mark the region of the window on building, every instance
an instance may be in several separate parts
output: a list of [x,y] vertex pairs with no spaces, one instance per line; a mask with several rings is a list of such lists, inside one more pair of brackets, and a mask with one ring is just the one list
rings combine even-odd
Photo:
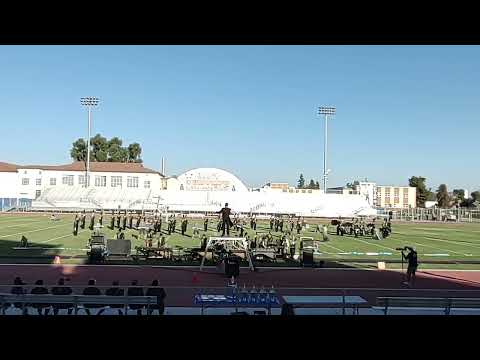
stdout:
[[111,187],[122,187],[122,177],[120,176],[112,176],[111,179]]
[[[78,184],[81,185],[85,185],[86,179],[86,175],[79,175],[78,178]],[[90,175],[89,178],[90,180]]]
[[37,178],[36,181],[36,186],[41,186],[41,181],[42,183],[41,179],[42,180],[41,178]]
[[150,188],[150,181],[144,181],[144,188]]
[[36,194],[35,197],[37,200],[38,196],[39,198],[41,194],[41,190],[36,190]]
[[127,177],[127,187],[134,188],[138,188],[138,177]]
[[398,197],[399,196],[399,192],[400,192],[399,188],[395,188],[394,191],[394,196]]
[[74,180],[74,175],[64,175],[62,178],[62,184],[64,185],[73,186]]
[[56,184],[56,178],[50,178],[50,186],[55,186]]
[[95,176],[95,186],[98,187],[106,187],[106,176]]
[[29,185],[29,178],[22,178],[22,185]]

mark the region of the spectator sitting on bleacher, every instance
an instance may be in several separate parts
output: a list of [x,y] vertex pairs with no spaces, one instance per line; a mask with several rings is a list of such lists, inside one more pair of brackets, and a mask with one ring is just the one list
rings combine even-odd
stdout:
[[[16,277],[14,280],[14,285],[17,285],[11,288],[11,294],[18,295],[25,294],[26,290],[20,285],[25,285],[27,284],[23,282],[20,277]],[[14,303],[14,307],[17,308],[21,308],[23,307],[22,303]],[[27,307],[25,305],[24,310],[23,309],[24,315],[27,311]],[[10,307],[10,304],[6,304],[3,306],[7,307]]]
[[[119,282],[117,281],[113,281],[112,285],[114,285],[112,287],[106,290],[105,295],[110,296],[124,296],[124,289],[119,287]],[[118,310],[119,315],[123,315],[123,311],[119,310],[125,306],[121,304],[112,304],[111,303],[110,308],[117,308]],[[100,314],[103,313],[104,309],[103,309],[99,311],[98,315],[102,315]]]
[[[94,279],[91,279],[87,282],[89,286],[84,289],[83,294],[83,295],[92,296],[96,296],[101,295],[101,292],[98,288],[94,286],[96,282]],[[85,304],[84,307],[85,312],[89,315],[90,315],[90,310],[88,309],[95,308],[99,308],[105,306],[101,304]]]
[[[35,283],[36,287],[31,290],[31,294],[37,294],[39,295],[48,294],[48,289],[43,286],[43,280],[37,280]],[[50,306],[49,304],[40,304],[32,303],[31,305],[32,307],[37,309],[38,315],[42,315],[42,309],[45,309],[44,314],[44,315],[48,315]]]
[[[127,295],[130,296],[144,296],[142,287],[138,287],[138,282],[137,280],[133,280],[131,285],[134,286],[129,288],[128,287]],[[140,304],[133,304],[128,306],[130,307],[130,308],[135,310],[136,308],[137,312],[137,315],[141,315],[141,310],[144,306]]]
[[281,310],[281,316],[291,316],[295,315],[294,309],[292,304],[283,303]]
[[156,304],[152,305],[150,305],[149,315],[153,314],[153,310],[158,310],[159,314],[159,315],[163,315],[164,311],[164,300],[166,296],[165,290],[162,288],[157,285],[159,285],[158,280],[153,280],[151,286],[153,287],[148,288],[145,295],[148,296],[156,296],[157,300]]
[[[65,282],[64,278],[60,278],[58,281],[58,287],[53,287],[51,291],[52,296],[53,295],[70,295],[72,294],[72,290],[69,286],[65,286]],[[54,315],[57,315],[60,309],[68,309],[68,315],[71,315],[73,309],[73,305],[70,303],[61,303],[57,304],[53,304],[53,311]]]

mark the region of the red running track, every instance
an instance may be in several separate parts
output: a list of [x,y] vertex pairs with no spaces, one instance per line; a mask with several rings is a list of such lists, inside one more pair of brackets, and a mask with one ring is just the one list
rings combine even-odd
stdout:
[[[300,289],[301,288],[356,288],[352,290],[348,290],[348,294],[364,296],[373,304],[377,296],[443,296],[480,297],[480,271],[418,271],[415,289],[409,289],[402,285],[403,275],[400,271],[386,270],[338,269],[271,269],[260,268],[258,272],[253,272],[243,268],[237,281],[239,285],[275,287],[280,294],[307,294],[314,295],[339,293],[339,290]],[[119,280],[121,285],[129,285],[132,280],[138,280],[139,285],[149,286],[153,279],[159,280],[160,285],[166,288],[168,296],[166,300],[166,306],[193,306],[192,301],[195,288],[222,287],[227,284],[228,278],[211,268],[199,273],[198,268],[134,266],[98,265],[0,265],[0,285],[2,293],[9,290],[15,276],[20,276],[25,283],[32,285],[38,279],[43,279],[46,285],[55,284],[60,277],[67,277],[71,286],[84,286],[90,278],[97,279],[97,286],[108,286],[115,280]]]

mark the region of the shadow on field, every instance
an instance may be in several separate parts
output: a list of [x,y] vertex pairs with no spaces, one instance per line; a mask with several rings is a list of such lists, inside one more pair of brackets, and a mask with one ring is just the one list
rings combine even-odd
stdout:
[[54,258],[61,253],[60,245],[52,244],[37,244],[39,243],[30,244],[26,247],[22,247],[21,241],[8,239],[0,239],[0,262],[31,263],[31,262],[52,263]]

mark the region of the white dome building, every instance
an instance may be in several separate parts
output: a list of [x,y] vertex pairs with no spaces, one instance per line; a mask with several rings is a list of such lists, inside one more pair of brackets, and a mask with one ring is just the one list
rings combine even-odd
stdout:
[[213,168],[199,168],[190,170],[177,177],[179,190],[190,191],[216,191],[239,192],[248,192],[248,188],[234,175],[224,170]]

